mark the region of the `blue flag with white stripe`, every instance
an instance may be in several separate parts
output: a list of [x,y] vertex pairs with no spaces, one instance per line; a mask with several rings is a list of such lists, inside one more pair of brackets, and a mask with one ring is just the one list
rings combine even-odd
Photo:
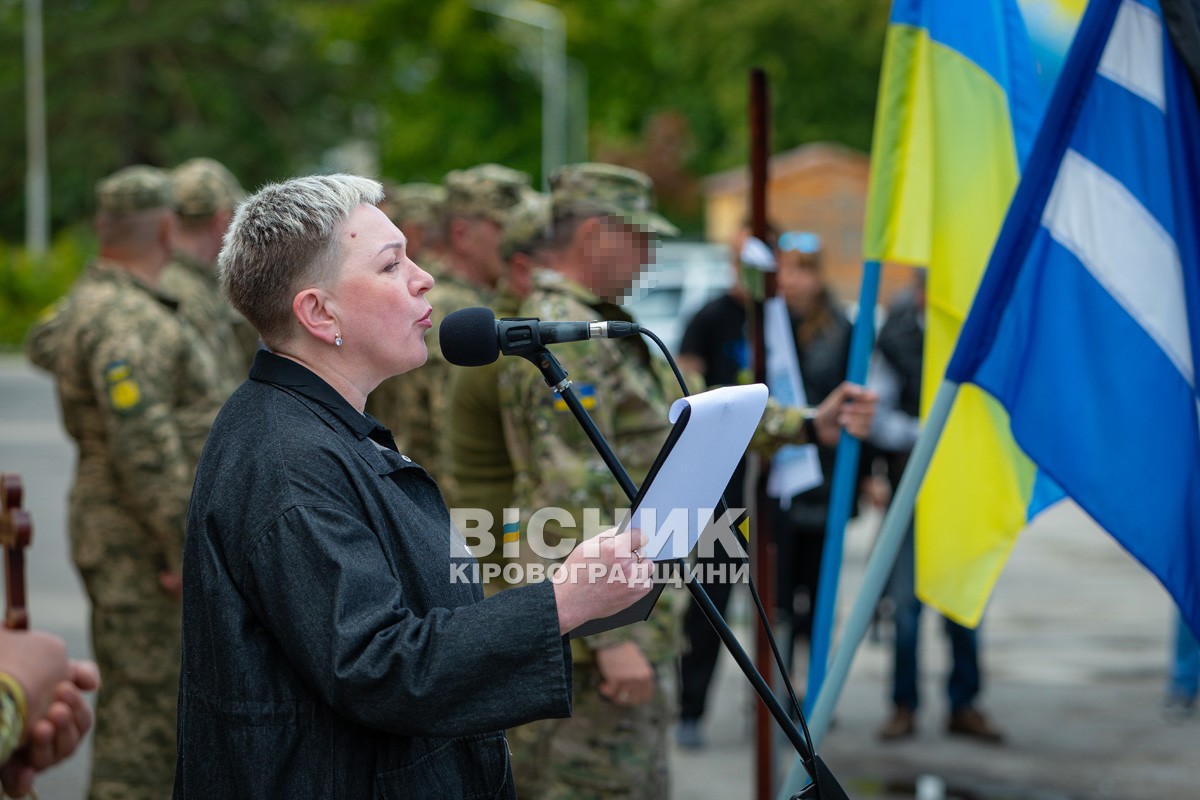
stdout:
[[1029,457],[1167,587],[1192,629],[1200,633],[1200,409],[1196,370],[1200,346],[1200,120],[1196,91],[1165,25],[1159,0],[1092,0],[1085,14],[947,372],[948,380],[975,383],[998,399],[1008,411],[1014,438]]

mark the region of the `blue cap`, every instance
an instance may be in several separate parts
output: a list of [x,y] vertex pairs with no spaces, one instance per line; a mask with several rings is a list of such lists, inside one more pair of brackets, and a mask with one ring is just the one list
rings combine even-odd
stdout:
[[819,252],[822,247],[821,237],[815,233],[804,231],[789,231],[780,236],[778,244],[781,251],[794,251],[806,254],[813,254]]

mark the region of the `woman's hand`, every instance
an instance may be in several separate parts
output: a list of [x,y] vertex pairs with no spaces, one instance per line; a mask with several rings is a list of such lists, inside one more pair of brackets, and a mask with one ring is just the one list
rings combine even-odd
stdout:
[[638,550],[648,539],[638,530],[632,529],[618,535],[615,530],[606,531],[581,543],[567,557],[565,561],[549,572],[553,582],[561,633],[565,634],[589,620],[606,617],[627,607],[648,593],[653,584],[653,562]]

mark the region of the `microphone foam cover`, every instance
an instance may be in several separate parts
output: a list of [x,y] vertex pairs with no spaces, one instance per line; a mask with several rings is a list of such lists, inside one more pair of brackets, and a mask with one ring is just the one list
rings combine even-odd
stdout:
[[468,367],[480,366],[492,363],[499,357],[500,351],[494,312],[486,307],[470,307],[453,312],[446,316],[439,328],[439,340],[443,356],[452,364]]

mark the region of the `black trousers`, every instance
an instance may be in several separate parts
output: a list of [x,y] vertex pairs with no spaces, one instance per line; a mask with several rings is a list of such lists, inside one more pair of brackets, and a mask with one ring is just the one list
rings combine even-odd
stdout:
[[[680,710],[681,719],[687,721],[699,720],[704,715],[708,693],[723,644],[707,618],[695,603],[690,603],[684,621],[684,631],[690,645],[681,661]],[[696,562],[700,576],[722,575],[718,567],[725,566],[724,574],[727,578],[738,565],[746,561],[743,553],[730,553],[719,541],[712,549],[712,555],[698,555]],[[727,580],[699,580],[718,610],[724,616],[734,584]],[[743,506],[744,461],[735,471],[725,493],[725,498],[731,510]]]

